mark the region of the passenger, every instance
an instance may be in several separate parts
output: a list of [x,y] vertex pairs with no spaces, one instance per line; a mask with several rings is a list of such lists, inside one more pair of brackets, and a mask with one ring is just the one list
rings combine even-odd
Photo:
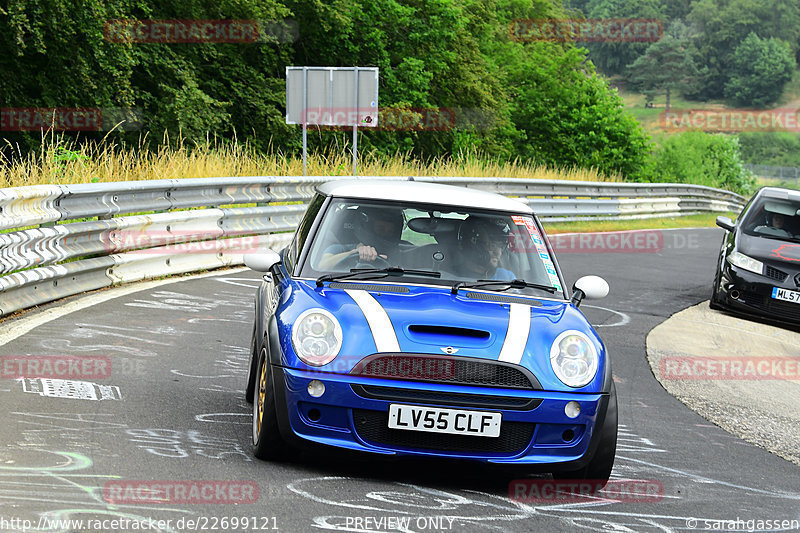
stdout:
[[503,229],[501,221],[484,217],[470,216],[463,223],[458,235],[460,249],[462,257],[462,274],[474,279],[499,280],[511,280],[516,279],[516,275],[511,271],[503,267],[503,258],[508,249],[509,241],[508,235],[509,231],[507,223]]

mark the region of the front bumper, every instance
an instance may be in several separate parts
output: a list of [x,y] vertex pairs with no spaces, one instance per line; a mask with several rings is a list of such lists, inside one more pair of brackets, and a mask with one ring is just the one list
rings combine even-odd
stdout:
[[[605,415],[609,399],[608,393],[586,394],[532,390],[518,390],[393,380],[292,369],[273,365],[273,372],[279,424],[283,438],[300,445],[314,443],[350,450],[390,456],[437,456],[511,465],[547,465],[566,470],[581,467],[593,457]],[[498,412],[502,414],[501,437],[480,437],[431,433],[388,428],[388,410],[391,403]],[[323,381],[326,392],[319,398],[312,397],[307,389],[311,380]],[[578,401],[582,411],[575,419],[565,416],[565,405],[571,401]]]
[[[774,280],[768,277],[756,274],[731,265],[726,262],[717,291],[720,304],[730,310],[784,322],[800,323],[800,304],[778,300],[772,297],[773,288],[777,287],[795,291],[800,291],[798,287],[783,281]],[[786,279],[793,280],[793,272]]]

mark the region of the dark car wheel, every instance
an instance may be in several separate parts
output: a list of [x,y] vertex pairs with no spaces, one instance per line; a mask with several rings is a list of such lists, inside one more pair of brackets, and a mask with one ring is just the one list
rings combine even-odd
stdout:
[[256,379],[256,370],[258,362],[258,356],[260,348],[256,340],[256,326],[254,323],[250,346],[250,355],[248,365],[248,369],[245,392],[245,398],[248,403],[253,403],[254,399]]
[[278,424],[275,401],[275,392],[272,379],[272,370],[268,360],[266,349],[262,348],[258,361],[255,383],[256,383],[253,407],[253,417],[252,434],[255,456],[260,459],[281,459],[286,457],[288,453],[288,447],[281,437]]
[[709,307],[714,310],[723,310],[723,308],[718,297],[718,293],[720,282],[720,271],[721,265],[718,264],[717,270],[715,276],[714,283],[709,303]]
[[607,482],[612,472],[616,450],[618,426],[617,401],[615,385],[612,383],[608,406],[599,441],[595,454],[590,463],[580,470],[559,472],[553,477],[564,479],[577,479],[590,480],[595,483],[597,489],[602,488]]

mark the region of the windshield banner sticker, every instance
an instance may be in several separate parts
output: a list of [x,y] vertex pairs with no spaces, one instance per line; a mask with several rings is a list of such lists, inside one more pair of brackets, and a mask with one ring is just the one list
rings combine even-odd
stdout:
[[553,287],[560,291],[563,290],[561,286],[559,278],[553,263],[545,246],[543,240],[536,227],[532,218],[515,215],[511,217],[516,225],[525,226],[527,229],[546,270],[550,281]]

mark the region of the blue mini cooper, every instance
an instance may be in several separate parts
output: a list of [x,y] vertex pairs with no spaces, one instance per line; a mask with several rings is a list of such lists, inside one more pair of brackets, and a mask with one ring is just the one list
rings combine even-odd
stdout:
[[539,220],[527,205],[515,199],[466,188],[410,181],[340,180],[319,186],[291,242],[280,254],[270,250],[245,256],[246,265],[265,275],[255,298],[255,320],[246,396],[253,405],[253,453],[261,459],[275,459],[300,446],[312,443],[388,456],[422,456],[465,459],[605,483],[613,467],[617,438],[617,403],[610,362],[601,339],[578,308],[583,297],[600,298],[608,293],[608,284],[596,276],[582,277],[569,292]]

